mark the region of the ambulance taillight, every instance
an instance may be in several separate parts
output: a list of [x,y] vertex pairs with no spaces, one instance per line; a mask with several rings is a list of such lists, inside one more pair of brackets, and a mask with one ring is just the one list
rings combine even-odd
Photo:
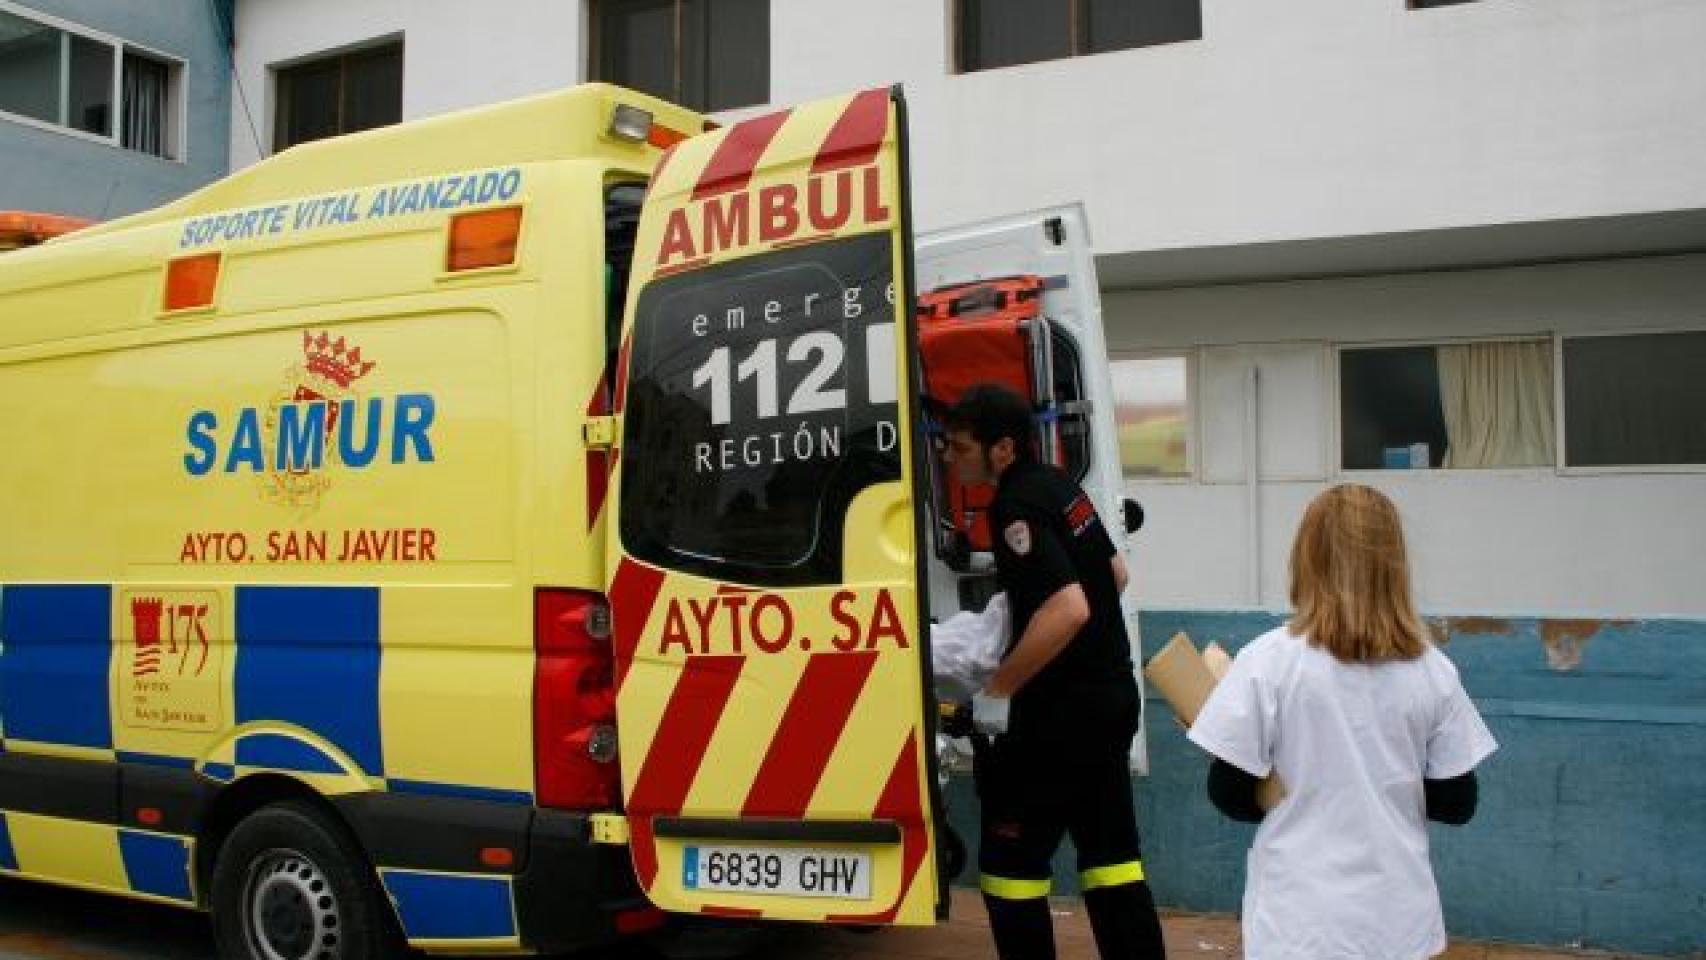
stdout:
[[619,794],[619,769],[616,762],[615,701],[609,608],[602,595],[591,591],[541,589],[536,592],[535,615],[534,751],[536,797],[540,806],[579,810],[614,808]]

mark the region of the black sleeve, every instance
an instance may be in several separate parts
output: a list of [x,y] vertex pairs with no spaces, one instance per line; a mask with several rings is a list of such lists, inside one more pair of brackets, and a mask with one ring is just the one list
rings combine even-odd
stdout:
[[1211,801],[1226,817],[1246,823],[1260,823],[1265,816],[1256,801],[1256,792],[1260,779],[1218,758],[1213,758],[1209,771],[1207,789]]
[[1478,783],[1474,772],[1470,771],[1458,777],[1440,780],[1428,779],[1423,780],[1427,818],[1450,825],[1464,825],[1474,816],[1478,803]]
[[1046,599],[1063,588],[1080,581],[1066,546],[1052,524],[1039,512],[1020,505],[1003,511],[995,518],[999,527],[991,532],[1002,540],[1005,551],[1011,559],[1015,576],[1033,586],[1038,596]]

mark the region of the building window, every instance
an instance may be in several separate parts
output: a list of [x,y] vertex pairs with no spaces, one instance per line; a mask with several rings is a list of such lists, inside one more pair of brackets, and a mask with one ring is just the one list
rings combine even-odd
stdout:
[[36,20],[0,7],[0,113],[75,131],[153,156],[173,158],[180,154],[176,116],[182,65],[140,51],[118,40]]
[[1342,469],[1456,469],[1546,467],[1556,465],[1552,349],[1548,339],[1345,349],[1339,355]]
[[770,37],[769,0],[597,0],[592,9],[595,41],[591,74],[594,78],[632,88],[693,109],[715,111],[766,103],[769,99]]
[[1189,360],[1184,355],[1114,357],[1110,364],[1115,407],[1115,419],[1122,469],[1127,476],[1145,478],[1179,478],[1191,475],[1189,451],[1190,423]]
[[958,0],[959,70],[969,72],[1202,38],[1200,0]]
[[1573,467],[1706,465],[1706,342],[1706,331],[1564,338],[1562,349],[1566,465]]
[[283,68],[277,71],[277,102],[274,149],[281,150],[301,143],[397,123],[402,118],[402,80],[403,44],[398,40],[380,46],[368,47]]

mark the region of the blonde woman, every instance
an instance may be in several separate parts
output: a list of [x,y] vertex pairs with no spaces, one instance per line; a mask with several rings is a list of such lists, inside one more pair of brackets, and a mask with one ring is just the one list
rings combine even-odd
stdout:
[[[1413,605],[1403,534],[1396,508],[1382,493],[1361,485],[1341,485],[1325,491],[1308,507],[1291,554],[1291,600],[1296,612],[1289,623],[1256,639],[1241,651],[1190,730],[1188,737],[1215,757],[1210,774],[1210,797],[1228,816],[1260,823],[1249,855],[1242,921],[1246,960],[1417,960],[1442,953],[1447,946],[1438,894],[1430,865],[1425,818],[1460,824],[1472,817],[1477,800],[1473,768],[1498,746],[1465,693],[1453,664],[1431,645]],[[1287,789],[1284,799],[1264,814],[1255,801],[1256,783],[1275,773]]]

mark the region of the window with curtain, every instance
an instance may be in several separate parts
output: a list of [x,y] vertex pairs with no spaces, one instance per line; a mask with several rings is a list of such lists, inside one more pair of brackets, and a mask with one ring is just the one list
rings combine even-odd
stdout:
[[275,151],[297,144],[397,123],[402,119],[402,83],[403,43],[399,41],[317,59],[277,71],[276,96]]
[[181,66],[138,51],[120,41],[52,26],[15,13],[0,10],[0,114],[9,114],[102,138],[124,148],[165,158],[176,156],[174,107],[177,101],[176,79]]
[[1345,469],[1467,469],[1543,467],[1556,465],[1552,347],[1547,339],[1344,349],[1340,354],[1341,466]]
[[1566,464],[1573,467],[1681,465],[1706,465],[1706,331],[1564,338],[1562,349]]
[[1190,476],[1189,441],[1190,434],[1189,363],[1184,355],[1165,356],[1116,356],[1110,360],[1117,436],[1123,473],[1132,478],[1174,478]]
[[1200,0],[958,0],[958,42],[960,71],[969,72],[1202,38]]
[[161,157],[168,156],[168,131],[171,120],[168,110],[171,68],[165,63],[127,51],[123,59],[122,90],[123,111],[120,143],[126,148]]
[[698,110],[715,111],[767,103],[770,96],[770,0],[597,0],[592,9],[595,43],[590,74],[597,79],[625,86]]

